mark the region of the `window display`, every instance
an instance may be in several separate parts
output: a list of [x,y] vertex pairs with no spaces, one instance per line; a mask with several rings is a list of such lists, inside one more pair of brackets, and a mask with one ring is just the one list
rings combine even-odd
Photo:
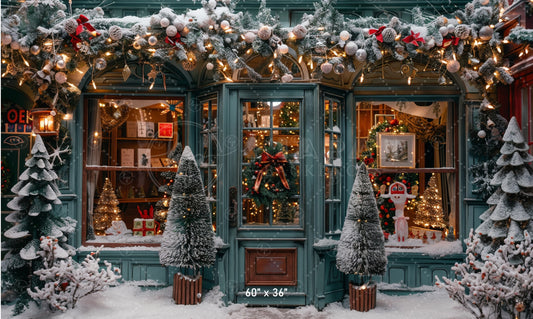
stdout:
[[341,151],[341,124],[340,120],[341,104],[339,100],[330,97],[324,98],[324,152],[325,206],[325,221],[324,225],[326,233],[330,232],[334,232],[341,229],[341,218],[342,214],[341,209],[341,170],[342,166]]
[[[165,217],[161,205],[169,195],[161,187],[169,184],[176,169],[176,163],[171,157],[179,142],[184,100],[102,98],[87,100],[88,107],[87,111],[86,136],[84,201],[87,214],[85,226],[85,240],[89,242],[118,243],[158,242],[158,238],[164,228]],[[169,112],[171,105],[173,110]]]

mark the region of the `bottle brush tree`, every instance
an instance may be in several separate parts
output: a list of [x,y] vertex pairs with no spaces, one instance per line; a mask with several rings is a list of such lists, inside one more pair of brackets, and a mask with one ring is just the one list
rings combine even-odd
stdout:
[[184,150],[180,159],[178,171],[175,176],[169,208],[166,227],[163,236],[159,255],[162,265],[190,268],[197,275],[199,270],[203,267],[214,265],[216,251],[214,245],[214,233],[212,229],[212,221],[211,212],[205,194],[201,174],[191,149],[187,146]]
[[17,303],[14,310],[16,314],[23,311],[30,299],[26,288],[39,286],[38,276],[34,275],[35,270],[41,268],[38,251],[40,250],[41,237],[53,236],[58,239],[58,245],[61,249],[61,253],[58,253],[57,258],[65,258],[75,254],[75,249],[67,244],[67,236],[75,230],[76,222],[73,218],[56,216],[53,212],[53,206],[61,204],[59,197],[61,194],[57,186],[58,176],[53,170],[50,162],[48,153],[41,137],[37,135],[31,151],[31,157],[25,163],[26,168],[19,177],[18,183],[13,186],[11,190],[16,196],[6,206],[14,211],[8,215],[5,220],[14,225],[3,233],[6,240],[2,242],[2,250],[7,251],[2,261],[2,288],[3,292],[9,291],[17,297]]
[[336,263],[339,270],[344,273],[349,274],[358,274],[358,286],[370,280],[370,275],[380,275],[384,273],[386,268],[387,262],[384,246],[384,236],[380,223],[379,214],[373,189],[365,164],[361,164],[357,172],[350,197],[345,220],[337,250]]

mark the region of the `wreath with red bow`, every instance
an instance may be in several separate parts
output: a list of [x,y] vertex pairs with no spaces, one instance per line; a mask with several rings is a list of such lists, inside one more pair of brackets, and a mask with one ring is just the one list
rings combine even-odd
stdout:
[[272,146],[263,148],[259,147],[255,149],[255,156],[243,170],[243,192],[248,198],[252,198],[258,206],[263,205],[267,206],[271,205],[274,200],[280,202],[286,202],[293,196],[298,194],[297,177],[297,171],[295,167],[291,162],[291,157],[285,153],[282,144],[277,143]]

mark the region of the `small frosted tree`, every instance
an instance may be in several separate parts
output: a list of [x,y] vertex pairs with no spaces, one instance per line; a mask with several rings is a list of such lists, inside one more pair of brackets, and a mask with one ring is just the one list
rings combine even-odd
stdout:
[[13,186],[11,190],[16,196],[6,206],[14,211],[6,217],[6,221],[14,225],[3,233],[6,239],[2,244],[2,249],[7,252],[2,261],[2,291],[12,291],[18,298],[15,313],[21,313],[30,299],[27,292],[27,288],[39,285],[37,276],[32,273],[40,268],[39,253],[41,236],[52,236],[58,239],[58,245],[64,253],[57,257],[66,258],[75,253],[74,248],[67,244],[67,236],[75,230],[76,221],[68,217],[60,217],[53,214],[53,205],[62,204],[59,198],[61,194],[57,186],[58,176],[52,169],[48,153],[41,137],[37,135],[31,151],[32,157],[25,162],[26,169],[20,174],[18,183]]
[[214,245],[214,233],[212,229],[212,222],[210,209],[207,203],[200,171],[191,150],[187,145],[183,152],[179,164],[179,168],[174,179],[166,226],[163,236],[159,255],[162,265],[190,268],[197,276],[200,268],[213,265],[215,260],[216,251]]
[[[173,171],[164,171],[160,174],[166,181],[158,187],[158,192],[163,193],[163,197],[155,204],[156,208],[155,217],[156,221],[160,223],[160,232],[165,230],[167,216],[170,202],[170,198],[172,194],[172,188],[174,180],[175,174]],[[170,161],[166,167],[171,168],[175,167],[178,165],[183,150],[182,146],[179,142],[174,149],[168,154]]]
[[371,275],[380,275],[384,273],[386,268],[387,262],[384,246],[384,236],[380,224],[379,214],[373,189],[366,166],[362,163],[357,172],[350,197],[345,220],[337,250],[336,264],[338,269],[342,272],[348,274],[358,274],[359,284],[360,285],[369,280]]

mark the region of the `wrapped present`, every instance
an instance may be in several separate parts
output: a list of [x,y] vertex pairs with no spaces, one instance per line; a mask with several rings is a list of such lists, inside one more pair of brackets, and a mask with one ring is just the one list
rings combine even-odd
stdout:
[[136,236],[154,236],[157,232],[157,223],[154,218],[154,210],[152,205],[149,210],[141,210],[141,207],[137,206],[139,214],[140,214],[141,218],[134,218],[133,235]]
[[155,235],[156,231],[156,224],[154,219],[135,218],[134,220],[133,231],[133,235],[136,236],[151,236]]

